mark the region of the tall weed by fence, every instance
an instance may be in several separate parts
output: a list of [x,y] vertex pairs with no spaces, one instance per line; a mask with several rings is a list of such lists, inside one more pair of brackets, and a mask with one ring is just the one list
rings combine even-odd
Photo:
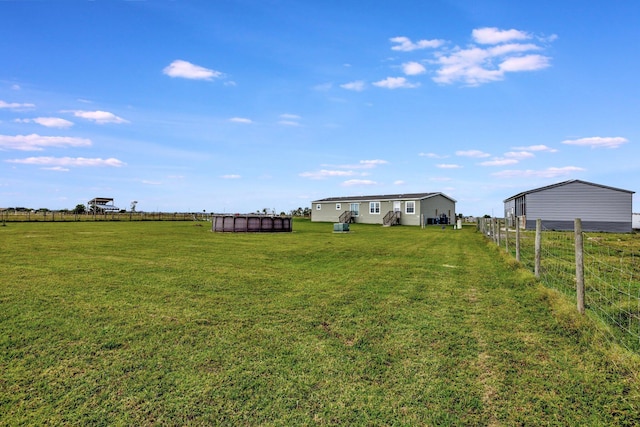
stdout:
[[[584,307],[603,321],[615,341],[632,350],[640,352],[640,238],[637,234],[603,233],[582,232],[583,250],[582,256],[584,276]],[[553,288],[576,300],[576,234],[572,231],[555,231],[541,227],[540,236],[540,246],[536,254],[536,231],[528,230],[520,230],[507,226],[504,220],[492,218],[483,218],[478,223],[478,230],[519,260],[528,269],[536,274],[536,263],[538,263],[537,277],[548,287]]]

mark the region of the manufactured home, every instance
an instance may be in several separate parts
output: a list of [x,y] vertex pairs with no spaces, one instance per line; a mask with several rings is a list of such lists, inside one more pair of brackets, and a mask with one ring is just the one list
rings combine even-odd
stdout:
[[553,230],[573,230],[575,219],[580,217],[584,231],[630,232],[632,228],[632,191],[602,185],[579,180],[570,180],[522,192],[504,200],[504,207],[505,217],[510,225],[514,227],[517,222],[525,229],[535,229],[537,219],[541,219],[543,228]]
[[321,199],[312,202],[311,220],[317,222],[350,223],[357,223],[391,225],[409,225],[446,224],[453,223],[456,215],[455,210],[456,200],[440,192],[424,193],[339,197]]

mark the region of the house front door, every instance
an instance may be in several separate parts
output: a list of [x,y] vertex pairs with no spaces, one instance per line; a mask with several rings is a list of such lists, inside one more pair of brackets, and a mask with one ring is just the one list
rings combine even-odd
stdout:
[[400,212],[401,210],[401,202],[399,201],[394,201],[393,206],[393,211],[396,212]]

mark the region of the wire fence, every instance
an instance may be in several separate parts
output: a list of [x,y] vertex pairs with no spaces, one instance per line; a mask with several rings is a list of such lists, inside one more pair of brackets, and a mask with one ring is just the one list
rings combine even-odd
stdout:
[[580,311],[581,291],[581,282],[583,286],[583,306],[602,320],[615,341],[633,351],[640,352],[640,236],[635,233],[608,233],[580,232],[580,245],[575,244],[579,234],[574,231],[558,231],[546,229],[542,226],[536,231],[508,227],[503,219],[483,218],[478,223],[478,230],[482,232],[533,272],[548,287],[556,289],[573,299]]

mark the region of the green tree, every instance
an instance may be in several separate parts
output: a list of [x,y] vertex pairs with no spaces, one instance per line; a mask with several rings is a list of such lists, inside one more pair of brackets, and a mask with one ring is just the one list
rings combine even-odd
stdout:
[[82,214],[86,212],[86,208],[84,204],[77,204],[73,211],[74,214]]

